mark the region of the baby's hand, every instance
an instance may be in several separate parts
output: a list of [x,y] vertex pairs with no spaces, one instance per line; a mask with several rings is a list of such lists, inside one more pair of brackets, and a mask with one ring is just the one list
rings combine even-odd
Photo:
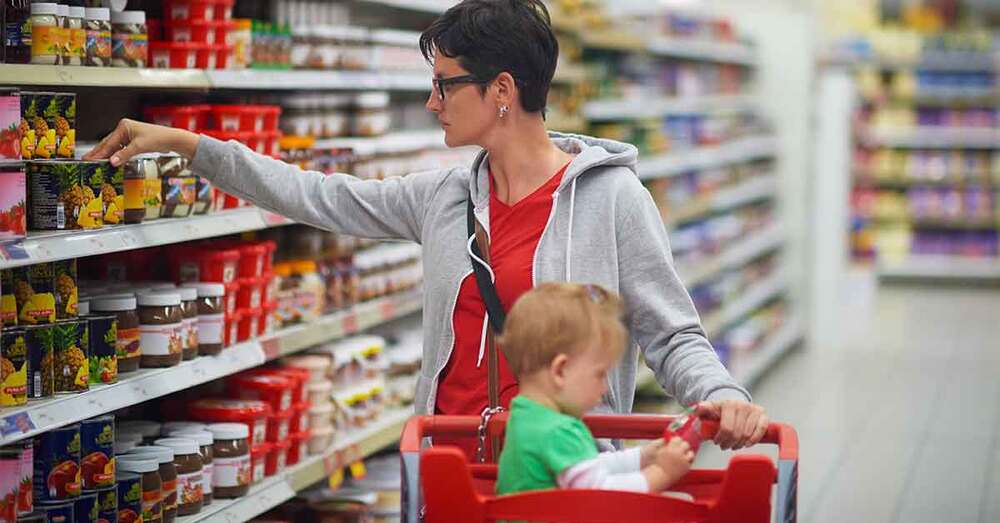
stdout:
[[668,478],[668,485],[671,485],[683,477],[689,471],[694,458],[694,453],[687,442],[679,437],[673,437],[668,443],[657,450],[655,460],[656,465],[662,469]]
[[656,456],[659,450],[666,445],[666,441],[662,438],[656,438],[641,448],[641,469],[656,463]]

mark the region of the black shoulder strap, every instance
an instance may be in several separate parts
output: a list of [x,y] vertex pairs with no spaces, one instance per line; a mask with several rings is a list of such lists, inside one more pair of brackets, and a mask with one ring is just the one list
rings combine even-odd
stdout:
[[[479,238],[477,237],[472,243],[471,249],[474,256],[471,260],[478,287],[486,307],[490,324],[494,333],[498,334],[502,333],[505,320],[505,312],[497,293],[495,285],[491,278],[488,270],[483,264],[475,259],[477,256],[480,260],[487,261],[488,256],[484,256],[480,248]],[[468,237],[477,236],[477,231],[473,204],[470,197],[468,202],[467,215]]]

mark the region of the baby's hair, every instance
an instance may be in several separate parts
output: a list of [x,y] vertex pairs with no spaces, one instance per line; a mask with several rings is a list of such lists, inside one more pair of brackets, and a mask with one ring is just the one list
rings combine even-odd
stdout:
[[626,330],[620,319],[623,304],[617,295],[597,285],[568,283],[546,283],[534,288],[519,298],[507,315],[502,336],[497,340],[514,375],[519,379],[548,366],[558,354],[572,354],[590,347],[595,347],[618,356],[624,351],[626,340]]

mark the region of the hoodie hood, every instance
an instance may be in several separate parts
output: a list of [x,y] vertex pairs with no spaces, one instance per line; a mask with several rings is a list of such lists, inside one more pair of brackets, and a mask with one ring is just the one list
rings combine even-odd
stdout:
[[[581,176],[596,167],[613,166],[626,167],[635,175],[638,156],[638,151],[635,146],[620,142],[580,135],[549,132],[549,136],[555,145],[565,152],[575,155],[563,177],[557,192],[561,191],[572,184]],[[487,153],[484,149],[477,156],[472,166],[472,176],[470,180],[470,191],[478,215],[483,218],[480,213],[487,205],[489,196],[489,176],[487,162]]]

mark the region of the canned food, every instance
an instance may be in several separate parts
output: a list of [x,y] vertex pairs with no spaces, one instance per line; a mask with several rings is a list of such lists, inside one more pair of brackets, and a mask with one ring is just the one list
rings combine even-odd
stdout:
[[117,487],[111,486],[97,491],[99,517],[98,521],[101,523],[118,523],[118,500]]
[[77,259],[52,262],[52,273],[57,320],[72,319],[78,317],[78,280]]
[[86,320],[69,320],[55,324],[53,328],[53,358],[55,386],[54,390],[56,394],[67,393],[78,393],[88,390],[90,379],[89,375],[88,338],[86,331],[87,325]]
[[18,313],[18,323],[24,325],[31,325],[51,323],[56,322],[56,307],[53,271],[52,264],[43,263],[15,269],[13,276],[13,287]]
[[126,472],[118,472],[117,477],[116,489],[118,500],[118,517],[117,519],[119,523],[134,523],[142,521],[142,477],[138,474]]
[[101,228],[103,224],[103,213],[98,210],[101,202],[93,190],[82,183],[81,175],[83,162],[69,160],[29,162],[27,167],[28,179],[29,208],[28,217],[29,228],[36,230],[91,229]]
[[0,407],[5,407],[22,405],[27,402],[28,352],[24,329],[16,327],[5,327],[0,335]]
[[115,465],[114,444],[115,438],[114,415],[106,415],[81,422],[80,426],[81,444],[81,460],[80,465],[83,491],[91,491],[113,486],[115,482]]
[[75,523],[98,523],[99,519],[99,508],[98,497],[96,493],[83,494],[74,501],[74,509]]
[[48,397],[54,395],[55,383],[53,352],[53,325],[39,325],[26,328],[25,338],[27,343],[28,357],[28,399],[34,399]]
[[21,452],[20,446],[0,447],[0,522],[15,522],[17,514],[18,497],[20,493],[21,471]]
[[108,384],[117,382],[118,370],[117,346],[118,324],[116,315],[92,315],[87,317],[89,340],[90,384]]
[[81,180],[85,188],[89,188],[95,198],[88,204],[87,210],[90,219],[107,225],[123,223],[124,214],[124,180],[123,169],[112,167],[108,161],[96,161],[81,163]]
[[79,425],[71,426],[55,429],[42,434],[34,440],[34,494],[40,500],[64,500],[78,497],[81,493],[80,448],[81,443]]
[[74,503],[70,501],[46,501],[38,503],[38,510],[45,514],[47,523],[73,523],[76,521],[75,516]]
[[0,271],[0,324],[7,326],[13,326],[18,324],[18,309],[15,294],[14,269],[5,269]]

